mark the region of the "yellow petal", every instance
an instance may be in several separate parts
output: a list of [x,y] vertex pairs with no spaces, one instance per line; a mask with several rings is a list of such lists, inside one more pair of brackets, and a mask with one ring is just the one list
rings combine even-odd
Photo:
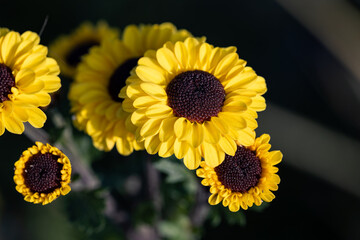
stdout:
[[163,124],[161,128],[160,127],[159,135],[159,139],[163,142],[165,142],[172,137],[174,137],[174,127],[175,123],[178,118],[174,117],[170,117],[163,120]]
[[5,65],[11,68],[13,67],[14,57],[16,49],[21,40],[19,33],[15,32],[9,32],[3,37],[1,47],[1,56]]
[[163,119],[168,117],[172,115],[173,111],[169,106],[162,104],[155,104],[146,109],[146,116],[149,118],[159,118]]
[[125,156],[126,156],[130,155],[133,151],[132,145],[131,145],[129,141],[125,139],[120,137],[121,138],[117,138],[116,143],[116,148],[119,153]]
[[179,63],[176,58],[173,52],[170,50],[166,48],[160,48],[156,53],[156,57],[159,63],[167,72],[172,73],[176,73],[179,67]]
[[245,146],[250,146],[254,143],[255,137],[255,131],[250,129],[251,128],[247,128],[237,131],[238,136],[237,138],[240,143]]
[[16,86],[21,89],[26,87],[33,83],[35,79],[35,74],[32,70],[28,69],[21,69],[17,74],[15,78]]
[[204,136],[204,140],[209,143],[217,143],[219,141],[220,137],[220,133],[219,131],[214,125],[211,121],[205,121],[203,125]]
[[190,136],[190,142],[189,142],[192,146],[193,148],[197,148],[203,141],[204,137],[204,133],[202,124],[195,123],[193,124],[192,125],[192,132]]
[[159,156],[164,157],[170,157],[173,153],[174,155],[174,147],[175,137],[171,137],[173,138],[169,138],[169,140],[165,142],[162,142],[159,149]]
[[176,42],[175,45],[174,49],[175,55],[178,61],[183,68],[185,68],[187,66],[188,58],[185,45],[183,44],[185,43],[178,41],[180,42]]
[[26,110],[23,108],[16,106],[13,108],[13,112],[16,117],[23,122],[24,122],[28,121],[29,117],[29,116]]
[[156,135],[159,131],[162,125],[162,119],[154,118],[153,119],[149,119],[145,122],[140,131],[141,136],[146,137],[144,138]]
[[281,162],[282,158],[283,158],[283,154],[279,151],[272,151],[270,152],[269,153],[269,157],[268,155],[269,161],[269,163],[273,165],[275,165]]
[[256,73],[249,67],[245,67],[243,71],[239,74],[233,78],[228,81],[224,88],[226,92],[230,92],[238,89],[248,84],[256,79],[257,77]]
[[29,94],[37,93],[38,92],[42,90],[45,86],[44,82],[39,80],[37,81],[35,81],[31,84],[26,87],[22,87],[21,89],[24,93]]
[[238,202],[231,202],[229,206],[229,210],[233,212],[235,212],[239,211],[240,207],[240,206]]
[[219,150],[216,145],[210,144],[205,142],[202,144],[204,156],[204,159],[207,165],[214,168],[218,166],[223,161],[225,156],[222,151]]
[[193,170],[199,167],[201,161],[201,157],[196,148],[190,147],[189,146],[188,152],[185,154],[184,159],[184,163],[187,168],[191,170]]
[[159,100],[154,98],[150,96],[144,96],[136,98],[134,102],[133,101],[133,105],[135,108],[139,108],[148,107],[155,104],[160,103],[160,101]]
[[200,47],[199,42],[196,38],[192,38],[190,37],[186,39],[184,43],[187,49],[189,58],[188,60],[188,64],[187,68],[191,69],[192,70],[196,68],[198,64],[197,62],[198,58],[198,50]]
[[46,56],[43,54],[34,53],[30,55],[23,61],[22,68],[26,68],[35,69],[40,65],[45,62]]
[[231,53],[227,55],[218,63],[218,64],[215,70],[214,74],[217,78],[221,78],[228,73],[235,64],[238,59],[239,58],[237,53]]
[[257,95],[259,96],[257,96],[253,98],[252,97],[252,101],[251,108],[257,111],[261,111],[265,110],[266,106],[265,99],[261,96]]
[[47,118],[44,112],[38,108],[30,108],[26,110],[29,116],[29,118],[28,122],[33,126],[36,128],[42,128]]
[[177,138],[183,138],[183,137],[186,133],[186,125],[188,124],[187,120],[183,117],[178,118],[175,122],[174,127],[174,132]]
[[175,156],[179,159],[182,159],[185,155],[189,149],[189,144],[184,141],[179,141],[177,138],[174,143],[174,152]]
[[138,29],[135,25],[128,25],[124,30],[123,36],[123,40],[126,46],[131,49],[134,53],[138,54],[139,52],[138,46],[141,46],[141,41],[142,39],[140,33]]
[[225,137],[221,137],[219,142],[218,143],[220,147],[227,155],[234,156],[237,149],[236,141],[228,136],[223,136]]
[[216,128],[223,134],[227,134],[229,130],[229,126],[228,125],[222,118],[216,117],[212,117],[210,121],[211,121]]
[[154,154],[158,152],[160,147],[161,142],[160,141],[157,135],[154,135],[154,136],[146,138],[145,139],[145,144],[144,144],[146,149],[149,154]]
[[208,202],[210,205],[216,205],[222,201],[220,200],[224,199],[218,194],[213,194],[209,197]]
[[131,117],[131,121],[133,124],[137,126],[141,126],[147,119],[147,117],[145,115],[146,109],[140,109],[136,110],[136,111],[132,113]]
[[135,71],[137,75],[142,81],[151,83],[160,84],[165,84],[166,82],[165,76],[159,71],[153,68],[152,68],[145,66],[138,66]]
[[161,86],[157,84],[149,83],[141,83],[140,86],[143,91],[149,95],[152,96],[156,98],[163,99],[167,97],[167,95],[165,91],[164,87]]
[[19,119],[15,117],[10,115],[11,116],[4,116],[4,118],[5,128],[10,132],[15,134],[19,134],[23,133],[24,129],[24,127],[23,123]]
[[219,118],[225,121],[230,125],[238,129],[242,129],[246,127],[247,125],[246,121],[245,120],[240,114],[236,114],[231,112],[220,112],[218,115]]

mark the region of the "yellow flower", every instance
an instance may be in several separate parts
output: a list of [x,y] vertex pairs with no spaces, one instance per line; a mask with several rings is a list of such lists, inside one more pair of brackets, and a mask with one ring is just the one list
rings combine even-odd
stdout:
[[58,149],[48,144],[44,144],[36,141],[36,144],[23,152],[21,157],[15,164],[15,170],[14,181],[16,184],[16,190],[24,196],[24,200],[36,204],[41,203],[44,205],[53,201],[61,195],[65,195],[69,193],[71,189],[69,185],[71,177],[71,165],[69,159]]
[[123,155],[129,155],[135,150],[143,149],[143,143],[138,143],[135,139],[133,132],[127,130],[125,126],[129,113],[123,111],[122,104],[122,100],[118,96],[121,88],[125,86],[125,80],[130,75],[130,71],[136,66],[138,60],[144,53],[147,49],[156,49],[168,41],[174,41],[185,38],[192,35],[185,30],[177,30],[175,26],[169,23],[164,23],[159,25],[141,25],[139,26],[131,25],[125,28],[122,39],[112,39],[104,40],[100,46],[92,48],[89,54],[85,56],[79,65],[75,80],[70,87],[69,98],[71,102],[71,112],[75,114],[74,124],[78,129],[83,130],[92,137],[94,146],[101,150],[110,151],[115,145],[119,153]]
[[221,202],[233,212],[237,212],[241,208],[245,210],[254,204],[258,206],[264,201],[269,202],[273,200],[276,196],[270,191],[276,191],[280,182],[279,176],[277,175],[278,169],[275,165],[281,162],[283,156],[280,151],[268,151],[272,147],[269,143],[270,137],[268,134],[264,134],[257,138],[252,146],[247,147],[241,146],[238,141],[237,150],[234,156],[226,155],[225,159],[222,164],[214,168],[207,165],[206,162],[202,161],[199,169],[195,172],[199,177],[204,178],[201,183],[205,186],[210,186],[210,191],[211,195],[208,200],[209,204],[215,205]]
[[4,34],[0,38],[0,135],[4,134],[5,128],[12,133],[21,134],[24,130],[23,122],[28,122],[36,128],[41,128],[46,120],[46,115],[37,107],[43,107],[48,105],[51,100],[49,93],[57,91],[61,85],[59,77],[59,68],[55,60],[47,57],[47,47],[39,44],[40,40],[39,36],[35,33],[28,31],[20,35],[19,33],[2,29]]
[[157,153],[162,157],[167,157],[173,154],[180,159],[184,158],[184,164],[190,169],[197,169],[203,156],[208,165],[215,167],[223,161],[226,154],[233,156],[236,150],[235,140],[239,139],[242,145],[248,146],[254,143],[257,112],[265,109],[266,105],[264,99],[261,95],[266,92],[265,80],[261,77],[257,76],[252,68],[245,66],[246,62],[238,57],[235,47],[219,48],[193,38],[188,38],[184,42],[168,43],[156,51],[149,51],[139,60],[135,72],[127,80],[127,87],[121,91],[120,96],[125,97],[123,104],[124,110],[131,113],[131,122],[135,125],[136,137],[138,141],[143,141],[147,152],[151,154]]
[[54,43],[49,46],[49,51],[52,57],[54,57],[58,61],[61,70],[61,74],[68,77],[73,77],[75,74],[76,67],[79,63],[83,55],[87,54],[91,47],[99,45],[102,40],[108,38],[114,38],[118,37],[118,30],[109,27],[105,21],[99,21],[95,26],[89,22],[86,22],[80,25],[74,32],[69,35],[64,35],[55,40]]

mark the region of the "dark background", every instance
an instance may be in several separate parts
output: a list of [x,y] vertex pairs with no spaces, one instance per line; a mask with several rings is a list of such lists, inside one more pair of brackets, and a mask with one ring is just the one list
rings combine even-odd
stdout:
[[[47,45],[60,34],[67,34],[85,20],[95,21],[105,19],[112,26],[122,29],[128,24],[172,22],[179,28],[185,28],[197,36],[206,36],[209,43],[218,46],[237,46],[239,55],[260,75],[265,77],[268,87],[265,97],[269,105],[280,107],[283,111],[293,113],[330,131],[354,142],[354,148],[360,146],[359,101],[349,82],[359,84],[359,80],[316,38],[288,12],[275,1],[168,1],[132,1],[128,0],[112,1],[1,1],[0,25],[21,32],[28,30],[39,32],[47,15],[48,22],[42,36],[41,44]],[[277,136],[276,129],[272,131],[260,127],[259,131],[274,133],[272,141],[275,149],[280,149],[285,155],[280,167],[281,184],[275,200],[262,213],[247,211],[247,227],[233,226],[223,223],[217,229],[206,224],[203,239],[213,239],[229,237],[264,239],[360,239],[360,202],[359,195],[331,180],[315,173],[323,170],[306,171],[311,165],[300,169],[289,156],[293,156],[289,149],[285,149],[275,137],[292,139],[298,136]],[[24,135],[13,135],[6,132],[0,139],[1,160],[0,165],[0,239],[16,239],[18,231],[23,231],[26,239],[72,239],[72,227],[61,212],[61,199],[56,204],[43,207],[27,204],[16,191],[12,180],[13,164],[24,150],[32,144]],[[259,114],[259,125],[273,126],[265,115]],[[351,5],[360,14],[359,1],[344,1]],[[299,139],[295,147],[301,149],[303,139]],[[319,161],[326,164],[326,159],[313,158],[314,162]],[[337,159],[339,168],[342,167],[342,159]],[[359,156],[348,156],[347,157],[360,160]],[[267,111],[271,116],[271,106]],[[360,167],[358,162],[353,168]],[[325,140],[316,144],[325,144]],[[326,12],[318,14],[332,14]]]

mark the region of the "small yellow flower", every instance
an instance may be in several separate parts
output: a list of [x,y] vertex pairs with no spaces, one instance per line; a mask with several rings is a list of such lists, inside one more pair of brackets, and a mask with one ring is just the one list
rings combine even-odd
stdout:
[[[168,42],[156,51],[148,51],[138,62],[138,66],[128,79],[126,88],[121,91],[120,96],[125,98],[123,105],[124,110],[131,114],[127,123],[131,123],[136,126],[134,130],[137,140],[144,143],[146,149],[149,154],[158,154],[162,157],[167,157],[173,154],[180,159],[184,158],[184,164],[190,169],[197,169],[203,156],[207,164],[213,167],[218,166],[224,159],[226,154],[234,156],[236,149],[235,140],[239,140],[242,145],[248,146],[254,143],[255,135],[254,129],[257,128],[257,112],[266,109],[265,99],[261,95],[267,91],[264,78],[258,76],[252,68],[246,66],[246,61],[239,58],[235,47],[223,48],[216,47],[194,38],[190,37],[183,41],[179,41],[175,43]],[[133,127],[129,124],[128,129]]]
[[1,29],[0,38],[0,135],[2,135],[6,129],[10,132],[17,134],[21,134],[24,130],[24,126],[23,122],[28,122],[36,128],[41,128],[46,120],[46,115],[38,108],[46,106],[51,102],[51,98],[49,94],[56,91],[60,88],[59,67],[55,60],[47,57],[47,47],[39,44],[40,40],[39,36],[35,33],[28,31],[20,35],[19,33],[5,29]]
[[71,189],[69,185],[71,177],[72,168],[69,159],[58,149],[48,144],[44,144],[36,141],[36,144],[23,152],[21,157],[15,164],[15,170],[14,181],[16,184],[16,190],[24,196],[24,200],[30,202],[37,204],[40,203],[44,205],[52,202],[61,195],[65,195],[69,193]]
[[131,24],[125,28],[123,35],[121,39],[106,39],[98,46],[91,49],[90,53],[85,56],[77,69],[75,80],[70,86],[69,97],[72,106],[71,111],[74,115],[74,124],[78,129],[83,130],[92,137],[93,143],[96,148],[105,151],[110,151],[115,145],[119,153],[123,155],[129,155],[135,150],[139,150],[144,148],[143,144],[136,141],[134,133],[126,128],[126,124],[131,126],[131,122],[125,123],[130,113],[123,111],[123,99],[118,97],[121,88],[125,87],[125,80],[130,76],[130,72],[136,65],[139,58],[142,57],[146,50],[152,49],[155,50],[163,45],[166,41],[173,41],[182,40],[191,35],[187,30],[178,30],[175,26],[170,23],[161,23],[163,24],[145,25],[136,26]]
[[68,77],[73,77],[77,66],[80,62],[82,57],[83,56],[88,53],[89,49],[94,46],[100,45],[100,43],[103,39],[110,38],[114,38],[118,37],[118,30],[109,27],[105,21],[100,21],[95,25],[89,22],[86,22],[82,24],[72,33],[68,35],[63,35],[54,41],[54,43],[49,46],[49,51],[51,56],[55,58],[58,62],[61,70],[61,74]]
[[211,195],[208,200],[209,204],[214,205],[222,202],[225,207],[229,207],[230,211],[236,212],[241,208],[245,210],[254,205],[260,206],[263,201],[270,202],[276,197],[271,191],[276,191],[280,182],[279,176],[277,175],[278,169],[275,165],[281,162],[283,156],[280,151],[269,151],[271,147],[269,143],[270,137],[268,134],[264,134],[257,138],[252,146],[246,147],[242,146],[237,142],[238,147],[234,156],[227,155],[223,163],[214,168],[207,165],[206,162],[202,161],[199,169],[195,172],[199,177],[204,178],[201,183],[205,186],[210,186],[210,191]]

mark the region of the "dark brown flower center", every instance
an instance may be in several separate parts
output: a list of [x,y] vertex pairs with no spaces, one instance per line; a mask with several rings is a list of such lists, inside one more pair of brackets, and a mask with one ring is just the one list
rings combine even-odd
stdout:
[[80,63],[82,56],[83,56],[88,53],[91,47],[99,45],[99,42],[94,40],[90,40],[86,42],[84,42],[76,46],[67,54],[66,58],[66,62],[71,66],[75,67]]
[[121,89],[125,84],[126,79],[130,76],[130,71],[136,66],[139,59],[140,58],[131,58],[126,61],[119,66],[114,72],[110,78],[109,84],[108,87],[108,91],[113,100],[118,102],[122,102],[122,99],[119,98],[118,95]]
[[61,186],[60,181],[61,183],[61,172],[63,165],[56,160],[60,157],[50,154],[52,153],[47,153],[43,154],[39,153],[34,155],[26,162],[24,171],[23,176],[25,180],[25,185],[33,192],[45,193],[49,193],[53,191],[57,188]]
[[176,117],[184,117],[193,122],[201,123],[210,120],[211,117],[216,116],[221,111],[225,98],[225,92],[223,86],[217,78],[210,73],[199,70],[190,71],[184,72],[176,76],[169,84],[166,89],[166,92],[168,96],[168,104],[173,110]]
[[255,153],[250,150],[243,147],[238,146],[235,156],[226,155],[224,161],[219,166],[215,167],[215,171],[217,175],[219,180],[226,188],[231,189],[232,192],[238,192],[245,193],[251,188],[256,186],[261,176],[262,169],[260,160],[256,157]]
[[11,88],[15,86],[15,79],[10,68],[5,65],[0,63],[0,102],[5,102],[3,101],[9,100],[8,95],[9,94],[11,94]]

